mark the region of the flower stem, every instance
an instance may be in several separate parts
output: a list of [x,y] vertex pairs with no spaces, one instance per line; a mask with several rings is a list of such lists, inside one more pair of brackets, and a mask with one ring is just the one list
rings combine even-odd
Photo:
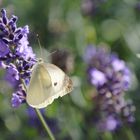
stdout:
[[45,121],[40,111],[40,110],[35,108],[35,110],[41,122],[49,136],[51,140],[55,140],[55,138],[51,131],[49,127]]
[[113,140],[113,138],[111,132],[103,132],[105,133],[101,134],[102,139],[105,140]]
[[[50,140],[55,140],[55,138],[49,127],[44,119],[44,118],[41,113],[40,110],[35,108],[35,110],[41,122],[44,127],[50,138]],[[24,87],[26,91],[27,94],[27,88],[23,80],[20,81],[22,82]]]
[[124,128],[124,132],[128,140],[136,140],[135,135],[134,135],[132,130],[128,127],[129,128]]

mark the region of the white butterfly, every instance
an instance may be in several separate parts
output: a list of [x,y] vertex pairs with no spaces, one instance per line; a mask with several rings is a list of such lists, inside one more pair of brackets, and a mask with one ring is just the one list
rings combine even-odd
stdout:
[[54,100],[60,96],[61,97],[72,91],[73,85],[71,80],[61,69],[56,66],[52,64],[42,62],[44,61],[42,60],[40,60],[34,65],[30,81],[30,83],[27,89],[27,93],[26,100],[29,105],[35,108],[43,108],[47,106],[53,102]]

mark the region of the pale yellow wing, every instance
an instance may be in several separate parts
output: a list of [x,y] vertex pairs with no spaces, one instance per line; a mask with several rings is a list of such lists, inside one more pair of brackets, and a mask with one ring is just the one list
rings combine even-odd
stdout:
[[73,87],[72,81],[71,80],[61,69],[56,66],[52,64],[44,64],[44,65],[48,72],[51,78],[52,86],[51,94],[48,94],[48,92],[46,89],[44,92],[45,95],[47,95],[47,97],[44,103],[43,101],[41,105],[40,103],[38,106],[38,108],[43,108],[45,105],[45,107],[50,104],[54,101],[54,99],[58,98],[59,96],[61,97],[72,91]]
[[27,95],[26,100],[29,105],[33,107],[36,107],[43,102],[45,102],[46,98],[46,95],[43,93],[46,92],[46,91],[43,90],[47,89],[48,94],[49,93],[53,92],[52,91],[51,86],[52,88],[51,83],[51,78],[49,74],[43,64],[38,62],[33,68],[32,77],[31,75],[30,83],[27,89]]
[[[66,93],[64,94],[71,92],[73,88],[73,85],[71,79],[58,67],[56,65],[47,63],[48,64],[44,64],[46,69],[47,69],[48,72],[51,78],[52,86],[53,89],[55,93],[61,92],[63,91]],[[62,95],[58,95],[61,96],[63,96],[64,92]]]
[[50,104],[54,101],[54,99],[58,98],[59,96],[61,97],[68,93],[72,90],[72,82],[70,78],[59,68],[56,66],[52,64],[38,63],[34,68],[33,70],[32,77],[31,76],[30,84],[27,91],[27,103],[31,106],[37,108],[43,108]]

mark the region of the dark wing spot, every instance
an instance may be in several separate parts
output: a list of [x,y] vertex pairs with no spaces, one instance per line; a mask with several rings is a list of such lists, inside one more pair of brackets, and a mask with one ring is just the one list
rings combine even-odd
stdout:
[[57,84],[57,82],[55,82],[54,85],[55,87]]

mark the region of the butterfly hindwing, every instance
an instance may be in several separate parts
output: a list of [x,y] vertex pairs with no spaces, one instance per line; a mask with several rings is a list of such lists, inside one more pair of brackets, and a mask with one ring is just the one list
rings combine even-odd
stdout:
[[60,96],[61,97],[68,93],[72,90],[72,82],[70,78],[59,68],[57,66],[48,63],[46,64],[42,62],[38,62],[33,69],[32,75],[29,86],[27,92],[27,103],[31,106],[37,108],[43,108],[50,104],[57,98]]
[[[56,66],[52,64],[45,64],[46,66],[46,70],[47,68],[49,75],[50,73],[52,84],[52,86],[54,90],[56,93],[61,92],[65,92],[65,94],[66,94],[71,91],[72,91],[72,85],[73,85],[71,80],[61,69]],[[63,95],[58,95],[61,96]]]

